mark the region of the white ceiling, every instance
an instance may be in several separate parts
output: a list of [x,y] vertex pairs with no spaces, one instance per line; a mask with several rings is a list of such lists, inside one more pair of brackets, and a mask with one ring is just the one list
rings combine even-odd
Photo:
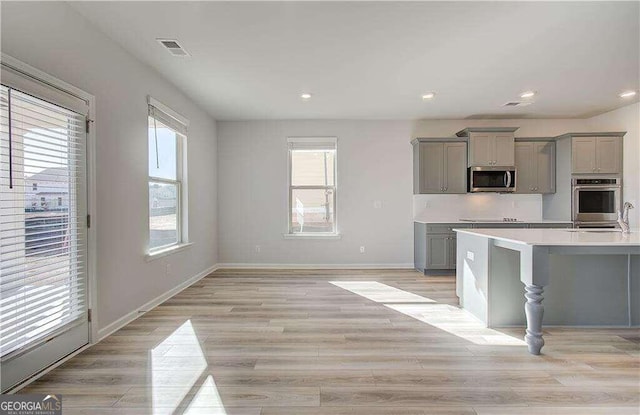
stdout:
[[[634,102],[617,97],[621,91],[640,88],[640,2],[584,2],[552,3],[492,2],[350,2],[225,2],[71,2],[72,6],[129,51],[160,72],[218,119],[389,119],[464,118],[472,116],[585,117]],[[177,38],[193,57],[189,58],[173,57],[156,42],[156,38]],[[526,90],[539,91],[530,107],[502,108],[503,103],[519,99],[519,93]],[[423,103],[421,94],[435,90],[437,98]],[[309,102],[301,102],[299,94],[309,91],[314,95]]]

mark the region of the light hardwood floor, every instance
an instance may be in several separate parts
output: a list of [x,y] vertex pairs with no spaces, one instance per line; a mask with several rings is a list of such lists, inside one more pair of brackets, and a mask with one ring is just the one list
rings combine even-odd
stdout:
[[161,414],[165,413],[294,415],[357,414],[503,414],[638,414],[640,387],[640,331],[636,329],[548,329],[545,333],[546,345],[541,356],[530,356],[522,340],[523,328],[496,331],[484,328],[456,307],[454,278],[449,276],[426,277],[410,270],[332,271],[220,270],[205,278],[25,388],[20,393],[62,393],[65,414]]

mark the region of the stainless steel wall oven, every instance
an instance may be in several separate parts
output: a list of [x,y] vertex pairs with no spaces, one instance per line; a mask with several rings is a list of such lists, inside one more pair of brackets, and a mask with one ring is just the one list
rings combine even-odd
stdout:
[[621,208],[622,194],[621,178],[617,177],[594,177],[574,177],[572,180],[572,219],[576,227],[616,227],[617,213]]

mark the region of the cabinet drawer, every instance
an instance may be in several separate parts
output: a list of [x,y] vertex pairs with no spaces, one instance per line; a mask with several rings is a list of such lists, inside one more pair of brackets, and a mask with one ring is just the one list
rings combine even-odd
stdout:
[[467,229],[473,227],[469,224],[427,224],[427,234],[441,234],[452,233],[454,229],[463,229],[463,228]]

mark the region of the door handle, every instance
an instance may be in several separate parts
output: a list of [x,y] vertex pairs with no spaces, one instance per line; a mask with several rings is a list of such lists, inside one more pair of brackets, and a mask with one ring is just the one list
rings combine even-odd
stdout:
[[509,188],[511,187],[511,173],[510,171],[506,171],[507,180],[506,187]]

